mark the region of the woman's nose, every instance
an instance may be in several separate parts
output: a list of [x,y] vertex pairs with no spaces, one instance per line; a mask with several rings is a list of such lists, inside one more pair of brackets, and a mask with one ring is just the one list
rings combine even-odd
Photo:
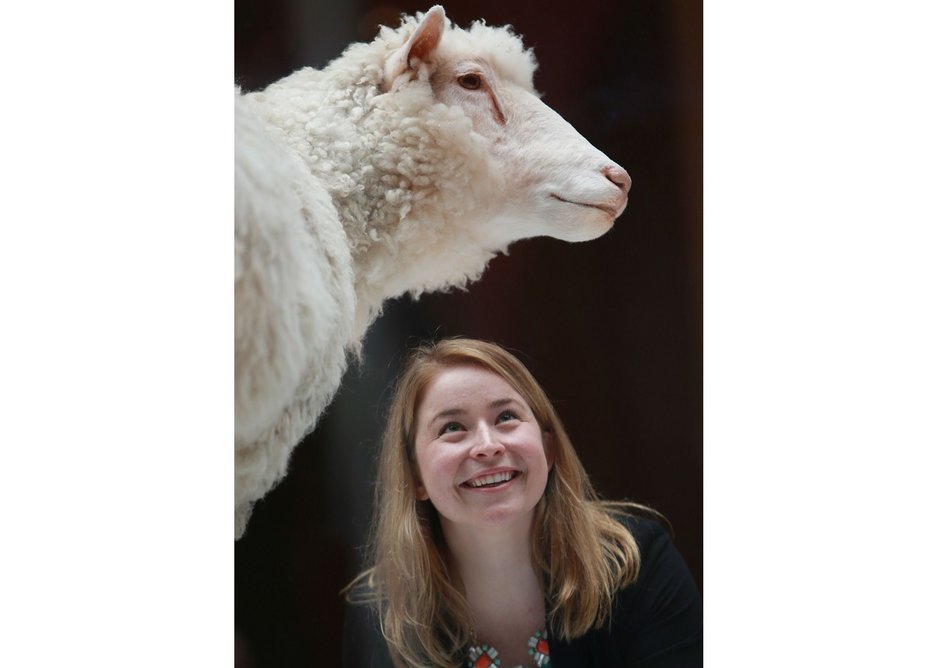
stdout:
[[496,435],[488,425],[480,425],[473,445],[471,455],[476,458],[482,458],[496,455],[504,452],[504,447],[496,437]]

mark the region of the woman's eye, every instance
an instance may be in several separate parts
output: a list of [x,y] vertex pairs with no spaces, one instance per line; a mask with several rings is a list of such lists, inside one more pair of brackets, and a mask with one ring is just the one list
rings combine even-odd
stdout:
[[502,422],[517,419],[516,415],[512,410],[506,410],[499,414],[496,422]]
[[462,431],[463,427],[459,423],[453,422],[449,422],[442,427],[440,431],[440,435]]
[[462,87],[471,90],[476,90],[480,88],[482,84],[482,77],[477,74],[471,73],[458,77],[457,81]]

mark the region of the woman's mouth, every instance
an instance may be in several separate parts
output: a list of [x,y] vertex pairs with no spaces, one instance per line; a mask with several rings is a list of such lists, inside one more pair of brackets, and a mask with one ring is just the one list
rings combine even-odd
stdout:
[[505,484],[515,478],[519,473],[516,471],[504,471],[500,472],[481,476],[474,478],[462,483],[462,486],[474,489],[485,489],[494,488]]

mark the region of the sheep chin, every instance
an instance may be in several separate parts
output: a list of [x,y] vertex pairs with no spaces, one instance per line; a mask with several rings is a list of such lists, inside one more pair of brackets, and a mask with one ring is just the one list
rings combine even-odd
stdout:
[[555,195],[551,195],[552,206],[544,218],[546,227],[542,234],[562,241],[571,242],[589,241],[600,237],[613,228],[616,216],[615,212],[606,207],[586,204],[565,200]]

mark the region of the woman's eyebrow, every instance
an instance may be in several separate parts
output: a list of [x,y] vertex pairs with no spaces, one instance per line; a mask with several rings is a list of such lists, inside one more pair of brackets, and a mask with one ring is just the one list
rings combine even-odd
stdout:
[[[427,424],[432,425],[437,421],[444,418],[461,416],[467,413],[466,409],[459,407],[445,409],[440,411],[431,418]],[[488,409],[500,408],[509,405],[519,405],[519,402],[513,398],[507,397],[494,400],[488,404]]]
[[488,407],[491,409],[519,403],[518,401],[509,397],[495,400],[491,402]]
[[428,424],[432,425],[435,422],[442,418],[458,416],[462,415],[466,413],[465,409],[461,408],[448,408],[450,409],[445,409],[439,412],[435,415],[429,420]]

